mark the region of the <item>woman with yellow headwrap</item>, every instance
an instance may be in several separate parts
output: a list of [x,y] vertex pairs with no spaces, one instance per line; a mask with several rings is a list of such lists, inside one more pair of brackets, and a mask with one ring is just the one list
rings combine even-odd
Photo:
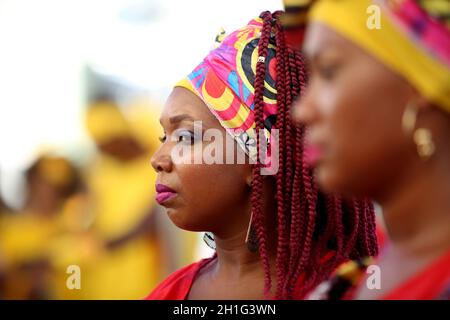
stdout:
[[4,285],[0,294],[7,299],[32,299],[55,298],[57,294],[54,286],[57,272],[52,264],[53,246],[64,231],[62,212],[68,200],[80,191],[81,183],[79,171],[72,162],[65,158],[49,154],[45,154],[38,157],[26,172],[27,194],[24,208],[14,214],[7,215],[0,223],[0,252],[3,256],[5,267]]
[[[90,196],[93,215],[91,230],[104,245],[98,253],[84,268],[84,286],[82,290],[82,299],[139,299],[151,288],[155,285],[164,269],[158,242],[152,231],[154,202],[152,196],[151,182],[156,178],[148,163],[149,154],[152,142],[148,137],[156,139],[158,133],[151,131],[157,124],[150,125],[146,136],[135,134],[135,128],[126,115],[113,100],[101,99],[90,104],[86,113],[86,126],[89,134],[100,151],[92,160],[87,170],[86,178]],[[146,112],[140,115],[146,119],[150,116]]]
[[[4,259],[5,259],[4,254],[0,248],[0,299],[4,299],[5,287],[5,285],[6,267]],[[6,216],[10,211],[10,210],[3,200],[1,193],[0,194],[0,230],[1,230],[3,222],[4,216]]]
[[[369,269],[371,273],[364,281],[357,276],[366,274],[359,263],[344,266],[330,283],[350,287],[343,297],[358,299],[426,299],[449,298],[450,276],[450,59],[449,1],[420,1],[318,0],[311,10],[303,49],[310,62],[311,77],[307,94],[295,107],[294,117],[296,121],[310,126],[309,141],[315,150],[315,168],[318,180],[323,188],[349,195],[368,196],[381,204],[390,244],[382,251],[376,266]],[[326,298],[339,297],[336,285],[331,290],[317,291],[315,297]],[[343,285],[345,278],[351,281]]]

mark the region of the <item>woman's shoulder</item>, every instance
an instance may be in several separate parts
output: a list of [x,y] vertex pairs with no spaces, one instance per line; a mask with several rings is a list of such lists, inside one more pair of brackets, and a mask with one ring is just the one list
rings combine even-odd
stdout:
[[144,300],[184,300],[187,296],[189,292],[193,282],[197,274],[202,267],[215,257],[211,257],[195,262],[180,269],[174,272],[170,275],[157,286]]
[[447,252],[411,277],[401,285],[382,297],[382,299],[389,300],[407,299],[408,300],[412,299],[417,300],[441,299],[448,300],[450,296],[450,250],[447,250]]

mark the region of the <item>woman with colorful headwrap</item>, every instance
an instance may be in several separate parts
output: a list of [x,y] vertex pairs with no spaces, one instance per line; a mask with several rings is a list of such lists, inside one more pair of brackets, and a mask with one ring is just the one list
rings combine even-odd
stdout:
[[[319,0],[312,8],[303,50],[310,62],[310,81],[307,93],[295,107],[294,117],[297,122],[310,126],[309,143],[315,147],[315,168],[319,184],[326,190],[354,196],[369,196],[381,204],[390,244],[384,248],[378,261],[381,283],[371,290],[357,275],[364,273],[361,263],[354,263],[337,272],[338,277],[348,277],[356,287],[346,292],[346,298],[367,299],[426,299],[449,298],[450,274],[450,55],[450,32],[449,27],[450,1],[419,1]],[[337,296],[332,287],[325,297]],[[330,281],[342,285],[342,281],[334,279]]]
[[180,228],[192,231],[207,231],[205,241],[217,251],[215,255],[177,271],[164,281],[149,295],[147,299],[300,299],[333,271],[338,264],[349,259],[377,253],[373,209],[368,201],[344,200],[338,197],[320,193],[313,180],[313,175],[304,162],[303,142],[305,130],[303,126],[295,127],[291,122],[289,105],[302,92],[306,81],[303,58],[285,45],[284,33],[280,21],[281,12],[273,13],[265,12],[244,27],[230,34],[183,80],[172,91],[161,116],[161,122],[165,133],[159,150],[153,155],[152,164],[158,174],[156,189],[158,202],[165,207],[170,218]]

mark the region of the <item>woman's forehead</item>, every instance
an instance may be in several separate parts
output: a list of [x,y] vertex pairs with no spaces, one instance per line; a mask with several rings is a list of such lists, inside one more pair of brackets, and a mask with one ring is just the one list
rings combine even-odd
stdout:
[[305,39],[302,52],[310,59],[324,52],[336,51],[343,52],[347,52],[351,51],[352,47],[352,43],[331,29],[321,23],[313,22],[308,28]]
[[186,89],[177,86],[172,92],[167,100],[160,119],[163,124],[165,123],[168,125],[175,122],[187,121],[191,122],[198,121],[202,121],[205,126],[212,127],[221,127],[220,123],[214,116],[203,101],[193,93]]

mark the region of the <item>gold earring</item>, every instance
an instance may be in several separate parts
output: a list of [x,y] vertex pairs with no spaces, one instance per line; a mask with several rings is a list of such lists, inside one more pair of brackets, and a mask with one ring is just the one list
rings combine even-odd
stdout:
[[418,110],[417,106],[411,102],[406,106],[402,119],[402,126],[403,130],[406,135],[413,135],[413,140],[416,145],[418,155],[425,160],[429,159],[435,152],[435,146],[432,138],[432,134],[429,129],[421,128],[415,129],[417,120]]
[[433,155],[435,150],[435,146],[433,141],[432,138],[432,134],[430,130],[429,129],[419,128],[414,133],[414,143],[415,141],[417,147],[417,151],[419,155],[422,159],[428,159]]
[[413,131],[416,125],[416,122],[418,110],[417,106],[413,103],[412,102],[408,103],[404,111],[402,118],[402,126],[403,130],[406,135],[410,135]]

